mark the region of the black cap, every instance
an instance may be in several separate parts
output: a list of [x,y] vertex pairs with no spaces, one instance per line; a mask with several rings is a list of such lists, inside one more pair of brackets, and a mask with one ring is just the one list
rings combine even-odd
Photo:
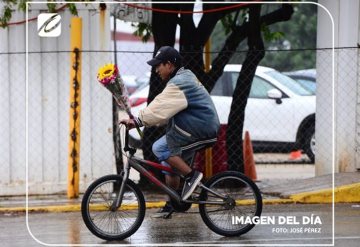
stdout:
[[168,46],[164,46],[159,49],[154,58],[146,62],[152,66],[156,66],[160,64],[161,63],[168,62],[168,61],[177,66],[181,65],[182,58],[177,50],[172,47]]

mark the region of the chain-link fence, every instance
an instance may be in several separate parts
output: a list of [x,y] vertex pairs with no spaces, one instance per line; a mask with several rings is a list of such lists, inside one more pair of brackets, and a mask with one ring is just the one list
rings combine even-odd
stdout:
[[[0,126],[2,130],[0,174],[2,184],[15,184],[24,183],[25,171],[26,109],[28,109],[28,173],[30,193],[44,193],[57,192],[66,190],[70,134],[69,117],[70,105],[70,52],[35,52],[28,55],[28,97],[26,102],[25,69],[25,54],[0,54],[1,82]],[[304,71],[288,75],[278,72],[278,68],[258,67],[252,85],[245,113],[244,132],[248,130],[254,149],[256,163],[312,163],[322,155],[323,160],[330,159],[325,152],[318,153],[316,144],[320,138],[322,143],[332,143],[332,136],[314,130],[332,128],[332,107],[326,103],[332,101],[332,58],[331,50],[313,50],[317,55],[317,67],[312,71]],[[109,61],[113,56],[113,52],[104,52],[82,51],[81,66],[82,71],[80,108],[81,110],[80,172],[81,192],[94,179],[103,175],[115,172],[114,150],[112,132],[112,99],[110,93],[95,80],[98,67]],[[227,154],[225,137],[231,105],[235,86],[239,75],[240,65],[227,65],[211,92],[222,126],[218,137],[219,141],[212,150],[212,162],[214,172],[226,169]],[[135,114],[146,105],[149,89],[150,67],[144,62],[152,57],[152,52],[126,52],[118,51],[117,56],[120,74],[124,77],[127,87],[140,87],[131,95],[132,109]],[[345,124],[337,127],[337,132],[343,132],[353,136],[356,128],[356,103],[358,99],[356,88],[343,88],[337,87],[336,91],[346,103],[350,108],[336,110],[341,114],[352,114],[354,119],[352,129]],[[336,50],[336,57],[340,63],[356,63],[358,48]],[[336,72],[338,82],[348,76],[357,80],[356,71],[348,71],[345,65],[344,70]],[[135,145],[151,149],[152,143],[143,143],[136,134],[132,133],[131,142]],[[286,54],[289,58],[302,51],[276,51]],[[296,75],[303,80],[306,76],[307,82],[290,80],[288,76]],[[204,154],[196,162],[203,170],[205,159]],[[8,74],[17,75],[17,79],[9,81]],[[329,118],[328,121],[318,122],[319,116]],[[352,153],[353,144],[348,144],[348,152]],[[315,100],[320,96],[329,100]],[[232,138],[241,140],[240,136],[232,136]],[[265,52],[267,56],[275,51]],[[299,151],[297,156],[293,151]]]

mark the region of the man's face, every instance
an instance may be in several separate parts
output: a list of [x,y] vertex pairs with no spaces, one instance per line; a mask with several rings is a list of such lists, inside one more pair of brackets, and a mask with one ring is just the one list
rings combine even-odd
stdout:
[[167,63],[160,63],[160,64],[156,66],[156,71],[163,81],[167,81],[170,77],[170,76],[174,69],[174,66],[169,62],[165,62]]

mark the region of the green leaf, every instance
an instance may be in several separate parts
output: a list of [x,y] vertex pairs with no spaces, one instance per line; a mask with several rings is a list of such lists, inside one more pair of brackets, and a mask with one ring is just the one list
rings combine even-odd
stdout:
[[261,29],[263,33],[264,39],[269,42],[272,41],[274,41],[282,39],[284,36],[284,32],[279,32],[281,31],[275,32],[271,32],[269,27],[264,24],[261,27]]
[[[31,0],[4,0],[2,1],[4,5],[1,15],[0,13],[0,27],[4,28],[8,26],[8,22],[11,20],[12,16],[13,8],[14,10],[16,6],[18,10],[26,12],[26,4],[27,2],[31,2]],[[57,11],[57,2],[53,0],[48,0],[47,4],[48,12],[53,13]],[[71,14],[74,15],[78,16],[78,12],[75,4],[73,3],[68,3],[67,5]],[[74,2],[84,2],[81,0],[77,0],[79,1],[73,1]],[[72,1],[72,0],[66,0],[68,1]],[[91,0],[89,1],[93,1],[95,0]]]
[[18,6],[18,10],[24,11],[25,13],[26,9],[26,4],[27,0],[20,0]]
[[58,4],[54,3],[47,3],[47,5],[49,13],[55,13],[56,11],[56,5]]
[[12,16],[12,11],[10,6],[8,5],[6,5],[3,10],[3,12],[1,16],[0,17],[0,26],[4,28],[7,27],[8,23],[10,20]]
[[69,3],[68,6],[69,10],[72,15],[78,16],[78,12],[75,4],[71,3]]
[[132,34],[136,36],[141,37],[142,41],[142,42],[146,43],[150,38],[152,33],[152,29],[151,25],[144,23],[135,23],[137,24],[132,23],[131,25],[134,27],[135,27],[138,29]]

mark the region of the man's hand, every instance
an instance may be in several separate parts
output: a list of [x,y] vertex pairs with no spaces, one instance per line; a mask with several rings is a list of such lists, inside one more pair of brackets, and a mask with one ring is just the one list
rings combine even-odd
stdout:
[[131,129],[136,127],[135,124],[134,120],[132,119],[123,119],[119,122],[127,126],[128,129]]

